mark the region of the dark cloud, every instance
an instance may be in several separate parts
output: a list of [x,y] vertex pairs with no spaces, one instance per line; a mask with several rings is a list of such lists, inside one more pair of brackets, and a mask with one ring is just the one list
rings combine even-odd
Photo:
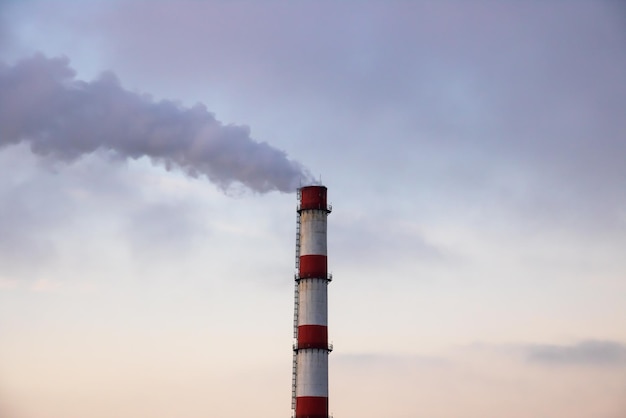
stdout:
[[188,109],[172,101],[154,101],[148,96],[125,90],[113,73],[106,73],[92,83],[77,80],[66,58],[47,58],[42,55],[37,55],[12,65],[0,64],[0,145],[28,142],[34,153],[70,161],[99,150],[111,151],[124,158],[138,159],[145,156],[168,167],[179,167],[192,176],[203,175],[224,189],[237,182],[259,192],[275,190],[286,192],[293,191],[302,180],[311,178],[300,164],[288,159],[286,153],[272,147],[266,143],[252,140],[248,127],[222,124],[200,103]]
[[[204,2],[162,3],[149,8],[139,1],[114,7],[101,15],[97,25],[116,28],[111,35],[111,55],[125,67],[148,75],[154,67],[179,76],[179,88],[200,83],[219,87],[234,100],[259,104],[271,97],[275,108],[289,110],[295,101],[304,110],[302,120],[315,112],[314,141],[301,146],[315,155],[322,149],[338,150],[318,158],[337,167],[337,177],[349,170],[378,173],[387,184],[422,173],[415,168],[430,165],[430,187],[449,177],[451,181],[441,191],[447,198],[468,197],[460,205],[474,204],[484,190],[489,196],[478,203],[520,211],[522,215],[580,224],[582,220],[601,220],[614,228],[621,215],[617,209],[626,204],[623,192],[626,169],[622,156],[626,154],[626,121],[622,115],[626,102],[626,29],[620,2],[502,2],[480,1],[461,5],[456,2],[371,2],[362,4],[325,2],[272,3]],[[207,53],[201,55],[186,47],[190,39],[203,39]],[[136,50],[142,50],[141,60],[136,59]],[[158,81],[158,73],[147,76]]]
[[611,366],[626,365],[626,345],[616,341],[592,340],[586,340],[575,344],[569,345],[534,345],[526,348],[527,360],[533,363],[546,365],[565,366],[569,365],[578,366]]

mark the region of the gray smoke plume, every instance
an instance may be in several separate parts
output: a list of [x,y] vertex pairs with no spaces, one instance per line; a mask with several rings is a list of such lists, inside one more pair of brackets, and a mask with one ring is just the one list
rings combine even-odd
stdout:
[[223,189],[239,182],[258,193],[276,190],[284,192],[294,191],[299,183],[310,181],[311,176],[298,162],[288,159],[285,152],[274,148],[266,143],[253,140],[247,126],[222,125],[201,103],[189,108],[167,100],[156,102],[148,96],[129,91],[123,88],[114,74],[109,72],[91,82],[77,80],[67,58],[48,58],[39,54],[10,66],[0,63],[0,147],[27,141],[34,153],[69,161],[98,150],[108,150],[122,157],[135,159],[145,156],[170,168],[176,166],[192,176],[203,175]]

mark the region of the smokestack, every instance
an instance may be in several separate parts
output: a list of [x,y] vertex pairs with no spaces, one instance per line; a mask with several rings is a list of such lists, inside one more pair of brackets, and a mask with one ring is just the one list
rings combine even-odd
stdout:
[[328,344],[327,286],[332,278],[327,271],[327,215],[331,212],[331,208],[327,203],[327,188],[320,185],[298,188],[298,208],[296,248],[296,261],[294,325],[294,347],[292,393],[292,409],[294,418],[328,418],[328,356],[333,347]]
[[77,80],[67,58],[49,58],[39,54],[10,66],[0,62],[0,147],[22,143],[29,144],[32,152],[62,161],[72,161],[84,155],[101,150],[110,152],[125,159],[149,158],[154,162],[162,163],[167,168],[176,167],[192,176],[203,175],[223,189],[227,189],[234,184],[241,184],[257,192],[279,191],[293,193],[301,182],[311,180],[310,174],[297,162],[289,159],[285,152],[251,138],[248,126],[223,125],[201,103],[187,108],[171,100],[154,101],[149,95],[136,93],[123,88],[115,75],[109,71],[92,82]]

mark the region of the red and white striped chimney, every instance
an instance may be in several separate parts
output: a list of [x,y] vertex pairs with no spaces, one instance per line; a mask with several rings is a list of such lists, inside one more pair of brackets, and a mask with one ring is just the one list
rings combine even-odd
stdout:
[[297,272],[296,279],[294,330],[295,337],[293,374],[292,407],[295,411],[294,418],[328,418],[328,355],[332,348],[328,343],[328,333],[327,286],[331,278],[327,271],[327,216],[332,209],[327,203],[327,188],[320,185],[303,187],[299,189],[298,221],[296,251]]

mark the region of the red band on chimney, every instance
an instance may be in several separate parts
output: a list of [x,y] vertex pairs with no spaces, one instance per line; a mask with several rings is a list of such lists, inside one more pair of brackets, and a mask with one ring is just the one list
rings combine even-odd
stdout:
[[327,326],[317,325],[302,325],[298,327],[298,348],[311,348],[328,349],[328,335]]
[[299,278],[327,278],[327,255],[301,255],[299,261]]
[[328,418],[328,397],[296,397],[296,418]]
[[327,188],[323,186],[309,186],[301,188],[300,209],[303,210],[309,209],[326,210],[327,208]]

